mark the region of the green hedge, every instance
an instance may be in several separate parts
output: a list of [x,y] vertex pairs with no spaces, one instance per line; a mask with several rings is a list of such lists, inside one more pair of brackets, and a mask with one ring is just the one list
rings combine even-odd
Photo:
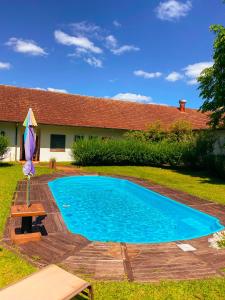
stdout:
[[184,166],[199,169],[206,169],[225,179],[225,155],[212,155],[215,138],[211,132],[201,132],[192,136],[192,139],[184,141],[172,141],[169,139],[165,139],[161,141],[155,142],[144,141],[133,138],[115,140],[111,139],[107,140],[94,139],[90,140],[81,140],[73,144],[73,154],[75,162],[78,165],[86,166],[111,165],[124,165],[147,166]]
[[137,165],[156,166],[167,165],[176,166],[184,164],[186,160],[188,160],[193,149],[193,143],[187,142],[173,142],[173,143],[166,141],[155,143],[144,142],[135,140],[107,140],[103,141],[97,139],[93,140],[84,140],[74,143],[73,148],[73,153],[76,164],[84,166],[87,165]]

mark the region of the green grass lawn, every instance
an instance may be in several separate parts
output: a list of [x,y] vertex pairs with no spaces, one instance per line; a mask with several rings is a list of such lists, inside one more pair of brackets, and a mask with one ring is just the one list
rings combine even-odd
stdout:
[[209,280],[197,280],[191,281],[173,282],[169,281],[165,282],[161,282],[156,284],[146,284],[123,282],[124,283],[116,282],[95,282],[94,287],[95,296],[96,300],[154,300],[221,300],[225,300],[225,279],[211,279]]
[[[10,208],[13,195],[16,187],[17,181],[24,178],[22,171],[22,166],[18,164],[5,164],[1,163],[0,166],[0,238],[2,236],[6,220],[9,213]],[[30,264],[23,259],[17,254],[7,250],[0,246],[0,288],[21,278],[32,273],[36,269]],[[36,174],[38,175],[45,174],[51,172],[51,170],[47,168],[43,167],[36,167]]]
[[[22,179],[25,178],[22,171],[22,165],[20,164],[8,164],[0,163],[0,235],[1,237],[3,231],[7,216],[8,216],[11,203],[13,195],[14,192],[17,184],[17,181]],[[52,172],[49,168],[36,166],[36,175],[46,174]]]
[[18,280],[30,274],[36,270],[37,269],[27,262],[17,254],[10,251],[0,246],[0,288],[17,281]]
[[207,173],[202,171],[179,170],[179,169],[176,170],[165,168],[126,166],[106,166],[102,167],[86,167],[82,170],[112,174],[133,176],[139,178],[150,180],[153,182],[172,188],[182,191],[186,192],[192,195],[221,204],[225,204],[225,181],[221,179],[211,176]]
[[[225,278],[215,278],[208,280],[200,280],[177,282],[162,282],[158,284],[147,284],[123,282],[107,282],[93,281],[95,297],[96,300],[112,300],[116,299],[121,300],[182,300],[202,299],[207,300],[221,300],[225,299]],[[223,182],[218,181],[203,174],[186,174],[175,171],[159,169],[147,167],[111,167],[93,168],[86,168],[86,169],[100,172],[100,171],[114,174],[129,175],[152,180],[159,183],[175,188],[184,190],[189,188],[191,193],[206,199],[213,200],[225,204],[225,200],[223,200],[222,194],[224,195],[225,190]],[[23,178],[21,165],[0,165],[0,235],[3,231],[5,222],[8,215],[13,194],[18,180]],[[35,271],[33,266],[20,257],[18,253],[9,251],[0,245],[0,288],[5,286],[10,283],[14,282]],[[37,165],[36,169],[38,175],[52,172],[44,166],[38,167]],[[206,192],[201,186],[206,186]],[[84,299],[80,297],[76,299]],[[181,188],[181,183],[184,186]]]

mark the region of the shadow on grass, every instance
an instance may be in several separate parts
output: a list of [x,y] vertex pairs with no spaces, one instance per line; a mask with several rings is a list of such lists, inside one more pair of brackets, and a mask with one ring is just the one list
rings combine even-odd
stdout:
[[71,299],[74,300],[86,300],[90,299],[85,296],[81,295],[78,295],[73,298]]
[[15,164],[7,162],[0,162],[0,168],[5,167],[11,167],[15,165]]
[[205,170],[197,170],[189,168],[179,167],[162,167],[162,169],[168,169],[179,174],[185,175],[193,177],[197,177],[202,178],[198,181],[201,183],[207,183],[219,185],[225,185],[225,179],[222,178],[217,176],[217,174],[215,174],[212,172]]
[[[163,170],[169,170],[175,173],[188,176],[193,177],[199,178],[199,183],[206,184],[225,185],[225,179],[222,179],[224,178],[218,176],[218,174],[214,173],[211,171],[194,169],[195,168],[180,166],[174,167],[163,165],[165,166],[148,166],[138,165],[140,166],[136,166],[137,167],[150,167],[159,168]],[[136,167],[135,166],[131,165],[130,166],[126,165],[128,166],[123,166],[126,167]],[[118,167],[114,165],[113,165],[112,167]],[[111,166],[107,166],[105,167],[109,167]],[[117,166],[120,167],[122,166]]]

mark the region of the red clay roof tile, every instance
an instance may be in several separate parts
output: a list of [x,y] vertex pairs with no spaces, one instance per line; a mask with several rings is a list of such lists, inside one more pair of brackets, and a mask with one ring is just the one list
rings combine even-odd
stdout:
[[0,121],[5,121],[22,122],[26,116],[29,106],[33,109],[36,119],[39,124],[65,125],[71,126],[109,128],[135,130],[142,130],[146,129],[148,125],[159,120],[166,129],[173,123],[178,120],[184,120],[189,121],[192,125],[193,129],[203,129],[207,127],[208,118],[207,115],[192,109],[188,109],[183,113],[176,107],[167,106],[152,104],[142,104],[125,101],[121,101],[77,95],[57,93],[39,90],[0,85]]

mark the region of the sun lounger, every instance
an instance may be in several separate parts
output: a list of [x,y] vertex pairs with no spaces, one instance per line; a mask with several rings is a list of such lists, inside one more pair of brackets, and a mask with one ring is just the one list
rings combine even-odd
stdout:
[[93,300],[93,292],[92,287],[89,283],[66,271],[55,265],[49,265],[49,266],[31,275],[20,281],[1,290],[0,291],[0,300],[31,300],[67,300],[71,299],[77,295],[82,293],[89,296],[89,299]]

